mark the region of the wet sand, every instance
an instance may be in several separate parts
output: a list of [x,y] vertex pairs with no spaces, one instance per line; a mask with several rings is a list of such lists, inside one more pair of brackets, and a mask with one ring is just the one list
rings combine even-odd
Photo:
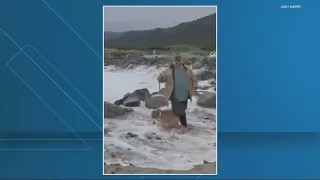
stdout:
[[216,174],[216,162],[205,162],[205,164],[197,165],[193,168],[189,170],[165,170],[153,168],[145,168],[137,167],[133,165],[130,165],[125,167],[120,165],[121,164],[105,165],[104,168],[104,173],[107,174]]

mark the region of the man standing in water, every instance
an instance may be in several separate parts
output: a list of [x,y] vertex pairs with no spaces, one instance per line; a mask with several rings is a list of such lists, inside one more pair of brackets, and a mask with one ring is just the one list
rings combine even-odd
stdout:
[[173,64],[168,68],[161,72],[157,79],[158,79],[159,83],[165,83],[164,94],[167,100],[171,100],[172,107],[172,111],[178,116],[179,116],[182,127],[187,127],[187,122],[185,110],[187,109],[188,99],[192,100],[193,91],[197,88],[197,80],[194,72],[183,64],[181,56],[176,56]]

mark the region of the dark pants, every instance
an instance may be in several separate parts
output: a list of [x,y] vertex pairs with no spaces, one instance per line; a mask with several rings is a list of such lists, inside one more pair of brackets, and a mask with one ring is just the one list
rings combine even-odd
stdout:
[[173,100],[175,99],[171,99],[172,109],[172,110],[175,114],[175,115],[179,116],[181,124],[184,126],[187,126],[186,114],[185,111],[187,107],[188,101],[182,101],[184,102]]

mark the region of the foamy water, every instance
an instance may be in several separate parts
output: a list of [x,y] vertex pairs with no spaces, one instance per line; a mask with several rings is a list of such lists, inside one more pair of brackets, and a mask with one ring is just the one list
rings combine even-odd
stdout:
[[[214,121],[216,113],[214,109],[207,109],[197,106],[194,99],[193,103],[189,102],[187,112],[187,119],[190,126],[191,130],[184,134],[179,134],[172,130],[165,130],[158,125],[153,123],[151,117],[151,110],[144,107],[143,102],[140,107],[133,108],[134,112],[126,116],[112,119],[105,118],[104,126],[108,133],[105,137],[104,142],[105,151],[104,156],[106,164],[112,164],[119,163],[124,165],[130,163],[136,166],[153,168],[183,170],[191,169],[194,165],[203,164],[204,160],[212,162],[216,160],[216,150],[215,146],[216,138],[215,121]],[[148,88],[151,93],[159,90],[159,86],[155,76],[159,73],[159,69],[140,67],[133,70],[116,70],[111,67],[107,67],[104,73],[104,100],[112,103],[116,100],[120,99],[127,93],[140,88]],[[132,138],[126,138],[128,131],[139,136]]]

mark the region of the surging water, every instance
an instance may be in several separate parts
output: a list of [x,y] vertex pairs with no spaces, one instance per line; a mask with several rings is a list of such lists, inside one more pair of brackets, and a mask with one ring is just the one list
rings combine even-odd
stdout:
[[[152,111],[144,107],[143,103],[138,107],[134,108],[134,112],[125,117],[121,117],[113,119],[105,119],[104,125],[108,132],[104,140],[105,152],[104,156],[106,164],[121,163],[130,163],[136,166],[164,169],[171,169],[182,170],[191,169],[193,165],[202,164],[204,160],[211,161],[216,161],[216,152],[215,143],[216,139],[215,122],[215,110],[202,108],[193,103],[189,103],[187,113],[188,122],[191,127],[190,131],[184,134],[179,134],[173,131],[165,130],[152,122],[150,115]],[[121,98],[127,93],[140,88],[148,88],[151,93],[159,90],[158,82],[156,80],[156,75],[160,71],[155,69],[141,67],[138,69],[127,71],[119,70],[105,69],[104,78],[104,100],[112,103]],[[129,132],[138,136],[129,138],[125,135]]]

